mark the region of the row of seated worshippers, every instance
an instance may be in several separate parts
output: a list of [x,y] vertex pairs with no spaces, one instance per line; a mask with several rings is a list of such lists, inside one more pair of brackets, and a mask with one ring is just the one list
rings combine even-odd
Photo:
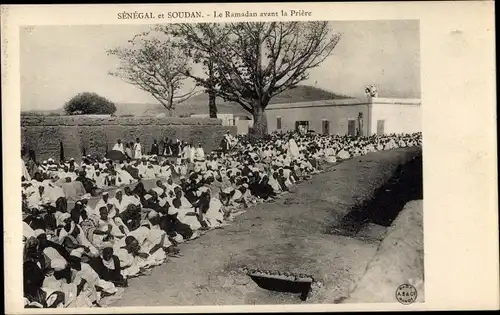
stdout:
[[144,156],[139,160],[132,161],[126,160],[121,163],[115,163],[107,159],[98,160],[89,156],[84,158],[79,166],[72,158],[69,162],[58,165],[51,159],[43,162],[34,172],[33,177],[29,174],[23,175],[22,181],[23,193],[23,198],[27,199],[32,207],[47,203],[54,203],[60,197],[65,197],[71,201],[76,201],[77,197],[87,193],[96,196],[98,192],[111,187],[117,187],[135,183],[140,179],[168,178],[173,175],[177,176],[186,175],[188,166],[186,163],[181,163],[181,157],[173,161],[154,156]]
[[25,307],[66,307],[99,306],[102,298],[117,293],[117,287],[125,287],[129,278],[141,275],[151,268],[163,263],[167,258],[180,256],[177,244],[196,238],[208,230],[220,227],[250,205],[273,200],[296,184],[321,171],[321,163],[330,161],[329,151],[333,151],[332,157],[343,159],[376,151],[421,145],[421,134],[377,136],[358,138],[334,136],[286,134],[273,134],[253,143],[241,137],[234,151],[207,155],[204,160],[196,160],[192,163],[181,160],[180,165],[186,167],[177,184],[170,175],[165,180],[157,180],[154,187],[147,190],[142,180],[138,181],[133,188],[129,186],[115,191],[112,199],[107,191],[96,200],[88,194],[79,199],[70,211],[66,197],[60,196],[54,204],[31,207],[29,202],[23,200],[24,247],[25,251],[24,270]]

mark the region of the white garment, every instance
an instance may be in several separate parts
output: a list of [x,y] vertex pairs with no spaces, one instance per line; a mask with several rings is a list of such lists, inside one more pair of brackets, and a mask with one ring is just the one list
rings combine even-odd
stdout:
[[191,149],[190,147],[190,151],[189,156],[190,162],[194,162],[194,160],[196,156],[196,148],[192,147]]
[[199,147],[195,149],[195,159],[199,160],[203,160],[205,158],[205,154],[203,148],[201,147]]
[[31,180],[31,176],[30,176],[25,163],[23,159],[21,157],[22,167],[22,177],[23,175],[26,181],[30,181]]
[[142,147],[140,143],[135,143],[134,146],[134,158],[137,159],[141,159],[142,157]]
[[124,153],[124,147],[123,143],[116,143],[112,149],[112,150],[119,151],[123,153]]
[[293,160],[299,157],[299,149],[295,140],[293,138],[289,140],[288,144],[288,148],[287,157],[291,160]]

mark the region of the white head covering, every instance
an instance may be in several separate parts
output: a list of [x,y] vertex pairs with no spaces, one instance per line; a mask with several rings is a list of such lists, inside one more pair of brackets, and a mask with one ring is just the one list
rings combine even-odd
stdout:
[[113,244],[110,242],[103,242],[101,246],[102,249],[107,248],[113,248]]
[[151,219],[154,218],[158,216],[158,213],[155,211],[153,210],[149,212],[147,216],[149,218],[147,219]]
[[102,196],[109,195],[109,192],[104,192],[103,191]]
[[67,261],[62,258],[56,258],[50,262],[50,267],[56,271],[60,271],[65,269],[67,265]]
[[165,198],[161,198],[159,201],[159,205],[160,207],[164,207],[167,202],[167,199]]
[[92,196],[88,193],[84,194],[81,198],[81,200],[89,200],[91,197]]
[[37,229],[35,230],[34,231],[34,236],[37,237],[46,233],[45,230],[41,229]]
[[71,217],[71,215],[69,213],[65,212],[63,213],[61,213],[58,218],[61,223],[65,223],[63,222]]
[[82,258],[83,250],[82,248],[78,248],[73,250],[72,250],[70,254],[70,256],[73,256],[78,258]]
[[151,190],[155,191],[158,195],[162,195],[164,191],[165,190],[160,187],[156,187]]

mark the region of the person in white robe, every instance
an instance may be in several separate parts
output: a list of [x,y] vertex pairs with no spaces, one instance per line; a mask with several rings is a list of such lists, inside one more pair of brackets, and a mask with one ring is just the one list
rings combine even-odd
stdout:
[[107,182],[107,178],[106,174],[101,172],[100,170],[96,170],[93,179],[95,183],[97,188],[102,189],[106,187],[107,187],[108,183]]
[[58,238],[61,244],[64,244],[65,238],[69,238],[73,244],[80,248],[85,248],[85,254],[90,257],[97,257],[99,253],[97,248],[88,240],[85,234],[80,226],[74,223],[68,213],[66,213],[60,216],[64,218],[64,224],[63,228],[59,231]]
[[50,196],[45,192],[45,186],[43,185],[39,185],[37,191],[34,192],[28,196],[28,206],[31,208],[39,208],[43,205],[51,204],[52,200]]
[[149,254],[145,252],[142,246],[149,232],[146,227],[141,227],[133,231],[132,230],[133,235],[129,235],[123,239],[119,240],[114,244],[113,249],[120,261],[120,264],[122,268],[121,273],[124,278],[131,278],[139,275],[152,266],[151,264],[155,260],[149,259]]
[[198,143],[198,145],[196,149],[195,150],[194,155],[194,159],[198,161],[204,161],[205,159],[205,153],[203,147],[202,148],[201,143]]
[[224,214],[223,205],[219,198],[216,197],[211,195],[211,192],[209,188],[206,188],[206,190],[210,199],[209,208],[205,214],[204,217],[205,219],[208,223],[210,227],[214,228],[220,226],[225,223],[224,222]]
[[345,149],[340,150],[337,154],[337,157],[344,160],[347,159],[351,158],[351,156],[349,152]]
[[122,225],[118,225],[116,221],[108,215],[108,211],[106,207],[102,206],[99,210],[100,215],[97,228],[94,232],[93,242],[97,247],[101,247],[104,242],[110,241],[113,239],[119,239],[125,237],[128,232],[129,232],[126,226]]
[[196,148],[192,145],[190,143],[189,161],[189,163],[193,163],[195,162],[196,154]]
[[109,204],[112,204],[117,213],[113,215],[113,217],[125,211],[129,203],[128,202],[125,197],[124,199],[123,191],[119,189],[115,191],[115,196],[109,200]]
[[182,152],[182,160],[185,162],[191,162],[190,157],[191,159],[191,148],[190,144],[187,144],[183,147]]
[[120,164],[118,164],[115,169],[115,170],[117,174],[117,181],[119,185],[128,185],[134,183],[135,183],[136,180],[125,170],[124,170],[122,165]]
[[143,154],[142,153],[142,146],[139,139],[140,138],[136,138],[136,142],[134,144],[133,149],[134,155],[134,159],[141,159]]
[[74,250],[70,253],[71,263],[70,261],[71,269],[75,274],[75,277],[78,278],[78,277],[86,281],[86,285],[89,291],[94,291],[91,293],[96,295],[98,302],[100,299],[100,295],[97,291],[98,287],[101,291],[110,295],[114,294],[118,291],[114,284],[111,282],[101,279],[95,270],[88,264],[81,261],[82,255],[82,251],[79,249]]
[[108,204],[112,204],[109,197],[109,193],[107,191],[102,193],[101,200],[100,198],[94,208],[94,211],[95,215],[100,216],[100,211],[98,210],[102,207],[104,207],[108,208]]
[[[65,297],[64,306],[66,308],[75,308],[99,306],[97,299],[97,292],[86,284],[83,287],[80,293],[78,293],[78,286],[82,281],[81,275],[77,275],[77,272],[71,270],[66,260],[53,260],[50,265],[51,271],[45,278],[43,284],[44,290],[58,291],[63,292]],[[55,278],[55,273],[60,273],[65,271],[64,276],[60,275]]]
[[325,149],[324,154],[324,160],[328,163],[334,163],[337,161],[336,157],[336,153],[334,149],[331,147],[329,146]]
[[121,151],[119,152],[125,153],[124,148],[124,146],[120,139],[119,138],[113,147],[112,150],[117,151]]

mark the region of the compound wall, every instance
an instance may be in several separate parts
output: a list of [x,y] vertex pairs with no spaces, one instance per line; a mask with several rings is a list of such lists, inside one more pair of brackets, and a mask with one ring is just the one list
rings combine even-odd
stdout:
[[21,143],[24,147],[34,150],[37,160],[52,158],[59,161],[60,143],[63,143],[64,153],[66,158],[72,157],[79,161],[83,153],[103,156],[108,148],[110,151],[118,138],[127,143],[139,138],[146,152],[150,150],[154,139],[159,141],[164,138],[177,138],[184,141],[201,142],[205,152],[209,152],[218,147],[223,135],[228,131],[236,135],[236,127],[222,126],[220,119],[194,118],[185,118],[119,117],[55,116],[21,116]]

